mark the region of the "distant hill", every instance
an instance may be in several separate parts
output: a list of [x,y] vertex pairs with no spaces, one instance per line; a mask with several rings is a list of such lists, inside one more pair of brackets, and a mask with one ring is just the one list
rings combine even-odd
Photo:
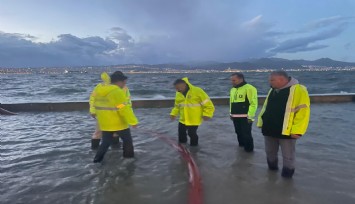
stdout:
[[258,59],[252,59],[247,61],[241,62],[219,63],[214,62],[210,64],[206,63],[202,65],[196,66],[185,65],[184,67],[187,68],[187,67],[197,69],[205,69],[224,70],[229,68],[234,69],[240,69],[244,70],[253,69],[297,69],[304,68],[307,66],[313,66],[336,67],[355,67],[355,63],[349,62],[336,61],[328,58],[323,58],[316,60],[312,61],[308,60],[290,60],[279,58],[262,58]]
[[309,65],[318,66],[335,67],[340,67],[355,66],[355,63],[353,62],[345,62],[333,60],[329,58],[323,58],[316,60],[312,61],[304,60],[291,60],[294,62],[303,65],[311,66]]

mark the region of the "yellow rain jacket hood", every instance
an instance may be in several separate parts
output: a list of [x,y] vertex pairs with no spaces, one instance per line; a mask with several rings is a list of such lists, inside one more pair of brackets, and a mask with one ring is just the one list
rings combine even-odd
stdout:
[[96,91],[99,87],[104,86],[110,85],[111,82],[110,77],[107,72],[103,72],[102,74],[101,72],[101,78],[102,82],[98,84],[97,85],[92,92],[89,99],[90,111],[91,114],[95,114],[95,110],[94,106],[96,94]]
[[103,82],[103,84],[110,84],[111,83],[110,76],[106,73],[108,72],[104,72],[101,74],[101,78]]
[[183,78],[189,87],[186,97],[181,92],[176,92],[175,103],[174,107],[169,115],[176,116],[180,116],[179,122],[188,126],[197,126],[201,124],[203,120],[202,119],[203,115],[207,117],[212,118],[215,109],[213,104],[209,97],[201,88],[194,86],[189,82],[187,77]]

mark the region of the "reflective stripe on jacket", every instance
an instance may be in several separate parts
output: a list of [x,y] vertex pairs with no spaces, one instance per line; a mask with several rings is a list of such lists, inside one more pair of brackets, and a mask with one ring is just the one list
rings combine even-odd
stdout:
[[[310,100],[307,89],[304,85],[297,84],[290,87],[290,92],[287,101],[282,130],[282,135],[289,136],[292,134],[297,134],[301,135],[305,134],[308,126],[310,115]],[[257,126],[261,128],[263,125],[262,115],[263,115],[266,109],[268,101],[268,98],[272,90],[272,88],[268,94],[258,118]]]
[[189,87],[186,97],[180,92],[176,92],[175,103],[174,107],[169,115],[175,116],[180,115],[179,122],[189,126],[199,126],[202,122],[202,117],[204,116],[212,118],[215,109],[213,104],[208,95],[200,88],[193,85],[189,83],[188,78],[183,78]]
[[249,84],[245,83],[245,84],[239,87],[233,87],[230,91],[230,116],[233,117],[246,117],[249,119],[254,120],[255,115],[258,105],[257,89],[253,86]]

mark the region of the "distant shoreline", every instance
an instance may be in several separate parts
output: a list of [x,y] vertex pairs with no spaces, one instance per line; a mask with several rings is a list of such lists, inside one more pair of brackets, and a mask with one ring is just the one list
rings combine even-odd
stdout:
[[[192,74],[205,73],[222,73],[245,72],[269,72],[274,71],[279,69],[236,69],[214,70],[216,69],[208,70],[197,69],[189,70],[163,69],[145,70],[121,68],[117,67],[118,68],[79,68],[81,69],[75,68],[0,68],[0,74],[87,74],[100,73],[105,71],[110,73],[119,70],[125,73],[130,74],[173,74],[188,73]],[[291,69],[293,68],[283,69],[283,70],[291,72],[316,72],[339,71],[355,71],[355,67],[312,67],[310,68],[299,68]]]

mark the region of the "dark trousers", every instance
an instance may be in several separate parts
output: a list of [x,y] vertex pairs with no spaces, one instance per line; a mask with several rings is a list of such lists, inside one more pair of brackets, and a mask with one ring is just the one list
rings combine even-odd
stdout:
[[253,151],[254,147],[253,140],[251,132],[252,128],[252,123],[249,123],[247,118],[233,118],[233,122],[236,134],[238,139],[239,145],[244,147],[245,151],[249,151],[247,152]]
[[187,126],[181,123],[179,123],[178,129],[179,143],[186,143],[187,141],[187,133],[190,138],[190,145],[193,146],[197,146],[198,144],[198,137],[197,132],[198,126]]
[[[103,159],[109,147],[113,142],[113,135],[115,131],[102,131],[102,143],[101,143],[94,159],[94,162],[101,162]],[[129,127],[128,129],[117,131],[118,135],[122,139],[123,143],[123,157],[128,158],[134,157],[134,150],[133,143]]]

